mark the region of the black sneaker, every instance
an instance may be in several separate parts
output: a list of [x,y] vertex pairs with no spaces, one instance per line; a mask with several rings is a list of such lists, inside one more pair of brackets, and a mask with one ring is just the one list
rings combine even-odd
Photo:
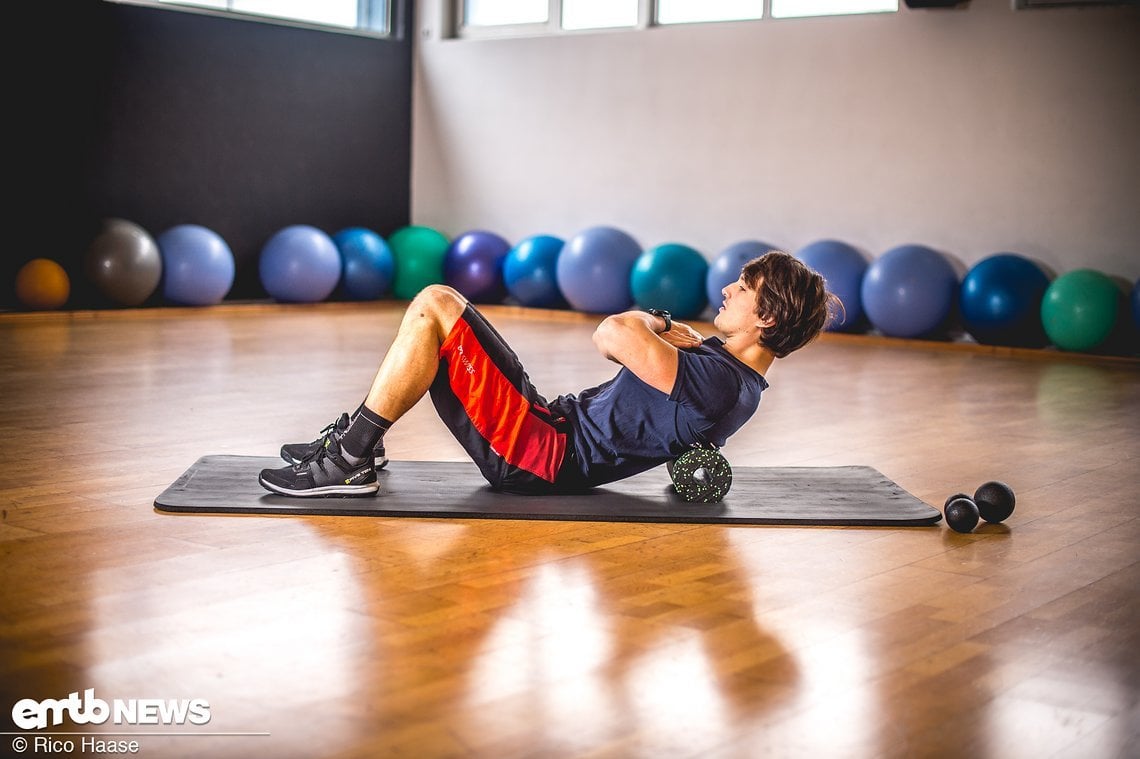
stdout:
[[268,490],[284,495],[302,497],[375,495],[379,488],[375,467],[371,458],[365,458],[359,465],[353,465],[344,459],[335,438],[330,435],[322,447],[311,457],[291,466],[278,469],[264,469],[259,476],[259,483]]
[[[290,464],[297,464],[313,456],[324,447],[325,442],[330,436],[334,436],[338,440],[349,424],[349,417],[347,413],[343,413],[340,417],[322,430],[317,440],[309,443],[296,443],[283,445],[280,451],[281,458]],[[382,439],[373,449],[374,465],[376,469],[383,469],[388,462]]]

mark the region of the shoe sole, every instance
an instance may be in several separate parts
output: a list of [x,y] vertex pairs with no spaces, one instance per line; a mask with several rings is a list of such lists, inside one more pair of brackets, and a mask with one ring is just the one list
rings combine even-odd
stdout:
[[320,497],[343,496],[355,497],[375,495],[379,490],[379,483],[370,483],[362,485],[334,485],[318,487],[301,490],[293,490],[276,485],[259,476],[259,483],[265,488],[275,493],[293,497]]

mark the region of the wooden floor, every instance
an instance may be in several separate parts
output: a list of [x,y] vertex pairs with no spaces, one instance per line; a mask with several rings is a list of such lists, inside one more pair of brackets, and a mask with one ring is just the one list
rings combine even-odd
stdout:
[[[309,439],[335,415],[358,404],[400,315],[394,305],[324,305],[0,317],[0,414],[4,460],[0,474],[0,718],[5,726],[0,755],[15,741],[11,710],[17,699],[60,699],[91,688],[100,699],[205,699],[212,719],[207,725],[60,725],[58,732],[184,732],[136,737],[143,757],[1080,757],[1140,756],[1140,370],[1135,363],[1023,358],[829,338],[775,365],[758,415],[725,451],[736,465],[871,465],[932,505],[990,479],[1004,479],[1018,491],[1018,508],[1008,523],[961,536],[945,528],[862,529],[399,519],[174,516],[152,510],[153,498],[203,453],[274,455],[282,442]],[[562,313],[539,317],[503,307],[486,309],[548,395],[578,390],[614,372],[589,344],[593,319]],[[388,435],[394,458],[462,460],[462,453],[423,402]]]

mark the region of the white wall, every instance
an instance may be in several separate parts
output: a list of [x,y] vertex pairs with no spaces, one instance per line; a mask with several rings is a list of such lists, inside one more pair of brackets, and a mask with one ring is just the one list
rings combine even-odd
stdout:
[[541,232],[567,237],[588,226],[610,224],[626,229],[646,247],[668,241],[689,243],[710,258],[736,240],[758,239],[792,251],[823,236],[847,240],[872,257],[899,243],[919,242],[947,252],[964,266],[996,251],[1015,251],[1035,258],[1058,273],[1086,265],[1132,281],[1140,276],[1140,7],[1012,11],[1008,0],[975,0],[963,9],[866,16],[748,22],[516,39],[458,40],[440,37],[443,0],[419,0],[413,135],[412,218],[452,235],[480,227],[514,240]]

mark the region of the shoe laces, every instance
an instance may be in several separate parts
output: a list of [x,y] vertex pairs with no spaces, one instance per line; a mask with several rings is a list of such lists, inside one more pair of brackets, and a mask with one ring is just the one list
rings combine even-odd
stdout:
[[339,445],[334,437],[329,436],[317,451],[308,455],[293,467],[299,471],[303,468],[311,469],[314,462],[322,474],[327,475],[326,461],[331,460],[334,466],[342,472],[352,471],[353,467],[340,456]]
[[[314,450],[305,455],[294,467],[299,467],[310,462],[321,458],[325,453],[330,440],[335,442],[340,433],[340,424],[343,418],[343,415],[330,423],[324,428],[321,431],[318,438],[319,446]],[[323,465],[319,464],[323,473],[325,470]]]

